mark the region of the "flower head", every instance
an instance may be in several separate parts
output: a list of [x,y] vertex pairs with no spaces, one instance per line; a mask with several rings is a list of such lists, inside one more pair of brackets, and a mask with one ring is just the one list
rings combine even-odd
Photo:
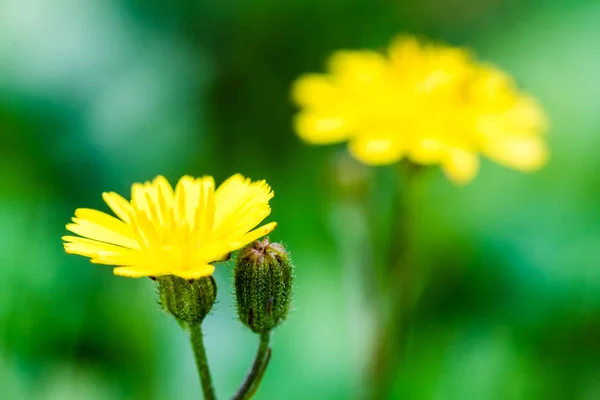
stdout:
[[480,153],[503,165],[526,171],[538,169],[547,161],[548,151],[542,135],[546,128],[545,114],[534,98],[519,91],[511,78],[496,67],[475,61],[466,50],[437,44],[425,43],[410,37],[401,37],[391,43],[386,55],[371,51],[338,51],[330,58],[328,74],[308,74],[298,79],[293,88],[294,101],[302,108],[295,118],[295,128],[301,138],[311,144],[324,144],[348,141],[350,154],[367,165],[381,165],[394,163],[405,157],[415,163],[428,165],[439,164],[450,178],[461,183],[470,181],[477,173]]
[[220,185],[216,190],[213,178],[209,176],[198,178],[185,176],[180,179],[174,190],[164,177],[159,176],[151,182],[133,184],[130,202],[114,192],[103,193],[103,199],[118,218],[93,209],[77,209],[72,223],[65,226],[68,230],[81,236],[63,236],[65,252],[89,257],[93,263],[115,266],[114,274],[131,277],[174,275],[187,279],[196,279],[213,274],[214,266],[210,263],[225,259],[229,253],[271,232],[277,224],[273,222],[251,230],[270,214],[269,200],[273,197],[273,192],[265,181],[252,182],[238,174],[233,176]]

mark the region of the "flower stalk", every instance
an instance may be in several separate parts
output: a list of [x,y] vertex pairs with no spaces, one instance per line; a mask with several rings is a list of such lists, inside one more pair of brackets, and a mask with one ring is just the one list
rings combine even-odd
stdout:
[[193,350],[204,397],[205,400],[215,400],[216,398],[214,391],[210,370],[204,345],[202,329],[200,324],[189,325],[190,335],[190,340]]
[[271,354],[271,350],[269,346],[270,338],[270,332],[267,332],[260,335],[259,346],[252,366],[243,384],[242,384],[233,398],[235,400],[244,400],[251,399],[257,390],[270,360]]
[[[418,189],[418,177],[421,172],[420,167],[411,163],[401,163],[397,169],[398,174],[401,178],[396,185],[395,201],[393,205],[390,229],[390,234],[393,239],[389,244],[384,274],[387,278],[384,282],[383,291],[384,295],[379,317],[379,326],[376,334],[371,363],[370,386],[371,392],[369,398],[374,399],[386,398],[394,378],[393,373],[400,365],[411,327],[411,322],[414,309],[413,300],[415,291],[414,250],[414,231],[415,199]],[[390,281],[395,286],[389,287]]]

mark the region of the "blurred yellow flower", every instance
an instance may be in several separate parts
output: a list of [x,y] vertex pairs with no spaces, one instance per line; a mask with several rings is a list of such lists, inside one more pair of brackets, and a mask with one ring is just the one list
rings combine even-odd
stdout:
[[89,257],[93,263],[115,266],[114,274],[129,277],[176,275],[186,279],[195,279],[213,274],[214,268],[211,262],[222,260],[231,252],[271,232],[277,224],[273,222],[251,230],[270,214],[269,200],[273,197],[273,192],[265,181],[252,182],[237,173],[215,189],[214,179],[209,176],[198,178],[183,176],[174,189],[162,175],[150,182],[133,184],[131,202],[113,192],[103,193],[103,198],[118,218],[93,209],[76,209],[73,223],[66,225],[66,229],[82,237],[63,236],[65,252]]
[[546,119],[543,111],[534,98],[520,92],[510,77],[495,67],[475,61],[465,49],[423,42],[411,37],[400,37],[392,42],[386,55],[371,51],[338,51],[330,58],[328,74],[308,74],[298,78],[293,87],[293,99],[301,108],[295,119],[295,128],[299,136],[308,143],[325,144],[348,141],[350,154],[367,165],[381,165],[394,163],[405,157],[418,164],[440,164],[447,175],[456,182],[465,183],[471,180],[479,169],[479,153],[505,166],[525,171],[538,169],[547,162],[548,150],[543,135],[546,129]]

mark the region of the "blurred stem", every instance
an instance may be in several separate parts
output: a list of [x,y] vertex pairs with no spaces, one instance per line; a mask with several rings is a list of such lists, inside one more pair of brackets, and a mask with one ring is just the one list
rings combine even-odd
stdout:
[[271,349],[269,348],[270,336],[270,332],[261,333],[259,345],[253,364],[243,384],[233,398],[235,400],[242,400],[251,399],[257,390],[263,377],[271,357]]
[[375,336],[375,343],[371,363],[370,388],[371,392],[369,398],[378,400],[387,398],[394,380],[394,372],[400,363],[410,330],[412,316],[413,272],[412,268],[414,263],[412,258],[413,246],[413,225],[414,211],[415,179],[419,172],[418,167],[410,163],[400,164],[393,205],[391,212],[388,249],[384,274],[384,285],[380,288],[383,295],[379,318],[379,326]]
[[205,400],[214,400],[216,399],[212,382],[211,375],[204,345],[202,329],[200,324],[193,325],[190,325],[190,338],[200,379]]

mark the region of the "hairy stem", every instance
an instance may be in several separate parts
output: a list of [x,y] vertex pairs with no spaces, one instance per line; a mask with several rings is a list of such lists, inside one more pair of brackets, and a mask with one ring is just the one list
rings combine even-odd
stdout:
[[190,325],[190,339],[193,350],[204,397],[205,400],[216,400],[212,380],[205,349],[203,339],[202,329],[200,324],[193,325]]
[[270,332],[260,334],[260,340],[258,349],[252,366],[243,384],[233,398],[235,400],[244,400],[251,399],[257,390],[268,365],[271,354],[271,349],[269,348],[270,336]]

